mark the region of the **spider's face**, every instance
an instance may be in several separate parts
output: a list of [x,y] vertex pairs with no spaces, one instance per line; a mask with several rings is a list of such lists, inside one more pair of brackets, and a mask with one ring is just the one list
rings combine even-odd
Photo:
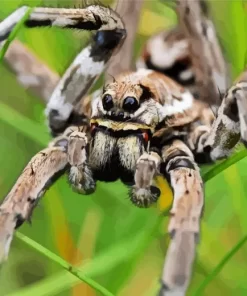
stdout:
[[141,86],[137,84],[133,84],[129,81],[123,81],[121,82],[114,82],[108,85],[104,90],[102,98],[102,103],[103,111],[107,117],[111,120],[123,122],[125,121],[129,121],[133,118],[135,113],[140,107],[140,100],[142,93]]
[[146,74],[150,72],[149,70],[142,70],[135,73],[133,73],[122,75],[115,81],[105,86],[102,96],[93,102],[92,122],[99,125],[103,125],[114,131],[127,131],[131,134],[132,130],[134,135],[136,130],[149,130],[151,134],[159,121],[158,111],[159,107],[148,85],[148,78],[143,79],[143,74]]

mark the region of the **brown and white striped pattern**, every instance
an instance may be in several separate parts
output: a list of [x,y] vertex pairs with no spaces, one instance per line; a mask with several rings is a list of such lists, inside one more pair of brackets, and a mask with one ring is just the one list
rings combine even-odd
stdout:
[[198,243],[200,230],[200,221],[204,204],[204,194],[203,185],[198,166],[194,161],[193,155],[189,148],[181,141],[176,140],[169,143],[171,144],[162,148],[162,158],[166,165],[161,171],[168,179],[174,194],[174,198],[172,208],[170,212],[171,214],[168,230],[171,236],[171,241],[166,256],[162,278],[162,286],[159,296],[184,296],[186,292],[192,273],[193,264],[196,253],[196,244]]
[[[87,30],[95,30],[97,31],[89,45],[80,52],[65,73],[55,89],[49,101],[46,109],[46,113],[51,130],[53,134],[58,134],[63,132],[67,126],[67,123],[74,107],[84,95],[86,95],[98,76],[104,71],[108,61],[114,52],[121,44],[127,35],[122,21],[118,14],[109,8],[97,5],[92,5],[81,9],[44,8],[34,8],[25,24],[28,27],[52,27],[52,26],[64,28]],[[28,6],[23,6],[15,11],[0,24],[0,41],[6,39],[14,27],[22,18],[28,10]]]

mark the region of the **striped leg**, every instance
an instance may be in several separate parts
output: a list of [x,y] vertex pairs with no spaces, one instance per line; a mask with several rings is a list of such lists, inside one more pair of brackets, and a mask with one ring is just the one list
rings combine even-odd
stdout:
[[198,166],[194,161],[193,154],[185,144],[178,140],[174,140],[170,146],[165,146],[162,150],[162,157],[165,163],[161,168],[161,173],[166,176],[174,192],[174,199],[171,211],[171,218],[168,229],[171,236],[171,241],[166,256],[162,279],[162,287],[159,295],[171,296],[172,295],[181,296],[185,295],[191,275],[196,251],[196,245],[198,241],[200,228],[200,220],[204,203],[204,198],[203,185]]
[[212,163],[213,161],[210,156],[211,155],[204,150],[205,143],[207,140],[209,136],[211,131],[211,127],[204,125],[198,125],[200,126],[195,126],[188,136],[188,146],[191,150],[193,152],[195,159],[198,164],[201,164]]
[[[54,91],[47,106],[46,112],[50,127],[53,134],[57,134],[62,133],[65,129],[74,107],[78,102],[82,96],[86,94],[96,79],[104,70],[115,49],[122,43],[126,35],[123,22],[119,16],[111,9],[97,5],[92,5],[82,9],[43,8],[34,8],[29,18],[25,23],[26,27],[55,26],[65,28],[85,30],[95,30],[97,31],[93,38],[91,43],[84,49],[79,54],[72,63],[63,76]],[[7,38],[13,28],[20,20],[29,8],[25,6],[18,9],[8,17],[4,21],[0,23],[0,42]]]
[[200,99],[211,104],[219,104],[219,95],[218,88],[223,93],[227,90],[227,70],[222,50],[218,41],[214,25],[209,16],[207,4],[207,1],[203,0],[197,0],[193,1],[187,0],[176,0],[177,5],[176,10],[179,26],[182,32],[190,44],[189,51],[195,75],[196,84]]
[[29,221],[33,210],[44,193],[66,169],[68,163],[66,149],[67,151],[68,138],[65,136],[61,136],[53,141],[48,148],[41,151],[34,156],[27,165],[11,190],[0,205],[0,264],[6,259],[9,251],[10,244],[13,238],[14,230],[18,227],[25,221]]

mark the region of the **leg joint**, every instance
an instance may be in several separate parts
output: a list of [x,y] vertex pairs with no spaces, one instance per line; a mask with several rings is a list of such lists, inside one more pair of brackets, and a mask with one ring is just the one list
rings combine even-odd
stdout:
[[91,52],[90,56],[92,57],[95,62],[103,60],[110,55],[115,48],[123,42],[126,36],[126,30],[124,29],[118,29],[114,30],[102,30],[97,32],[94,37],[94,43]]
[[193,162],[190,158],[186,157],[183,157],[179,156],[172,159],[171,159],[167,166],[167,172],[171,172],[169,171],[180,168],[187,168],[195,170],[195,166]]
[[170,161],[171,160],[177,157],[188,157],[188,155],[185,151],[178,149],[176,149],[176,150],[169,154],[166,159],[166,161],[167,165]]

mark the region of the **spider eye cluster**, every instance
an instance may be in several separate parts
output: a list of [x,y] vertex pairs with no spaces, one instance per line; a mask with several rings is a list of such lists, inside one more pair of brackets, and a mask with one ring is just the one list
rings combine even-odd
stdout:
[[112,96],[108,94],[107,94],[103,97],[102,102],[104,110],[109,111],[114,106]]
[[134,97],[126,97],[123,102],[123,109],[126,111],[130,112],[134,112],[139,108],[139,104],[136,98]]
[[[134,97],[129,96],[125,98],[123,102],[123,106],[122,107],[124,111],[130,112],[134,112],[139,108],[139,104],[138,100]],[[109,94],[107,94],[103,97],[102,102],[102,103],[104,110],[109,111],[114,107],[113,99],[111,95]]]

